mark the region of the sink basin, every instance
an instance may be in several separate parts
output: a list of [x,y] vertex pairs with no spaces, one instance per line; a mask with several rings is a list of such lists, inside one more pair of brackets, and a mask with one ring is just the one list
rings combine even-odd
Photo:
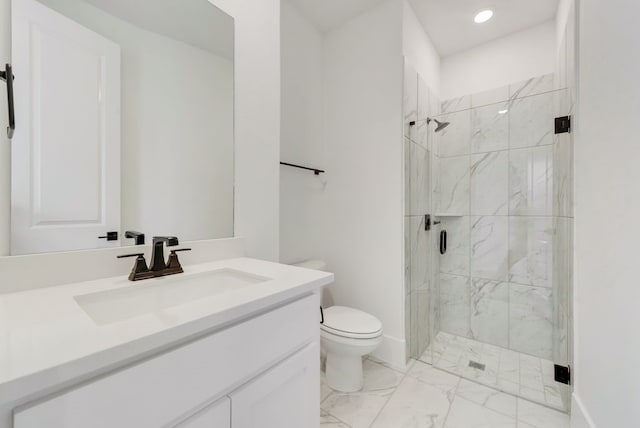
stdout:
[[92,319],[97,325],[104,325],[146,314],[159,313],[165,309],[181,305],[205,298],[221,295],[249,286],[271,280],[272,279],[233,269],[225,268],[216,270],[194,274],[181,274],[136,282],[126,287],[83,295],[73,296],[77,303]]

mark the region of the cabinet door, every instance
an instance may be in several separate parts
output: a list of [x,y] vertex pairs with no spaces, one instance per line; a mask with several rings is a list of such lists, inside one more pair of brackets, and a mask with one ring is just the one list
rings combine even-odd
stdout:
[[226,397],[209,406],[176,426],[175,428],[231,428],[231,411],[229,398]]
[[319,427],[319,382],[320,378],[319,355],[319,345],[315,343],[308,346],[237,391],[231,395],[232,409],[232,428],[306,428]]

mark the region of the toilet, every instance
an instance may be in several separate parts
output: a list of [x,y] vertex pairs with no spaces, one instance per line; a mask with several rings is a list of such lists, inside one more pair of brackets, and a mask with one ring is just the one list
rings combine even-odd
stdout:
[[[342,306],[333,306],[322,310],[323,321],[320,327],[321,346],[326,355],[326,381],[329,387],[335,390],[343,392],[356,392],[363,388],[363,370],[362,357],[374,351],[382,343],[382,323],[374,316],[356,309]],[[295,264],[295,266],[318,270],[326,270],[326,265],[323,261],[313,260]]]

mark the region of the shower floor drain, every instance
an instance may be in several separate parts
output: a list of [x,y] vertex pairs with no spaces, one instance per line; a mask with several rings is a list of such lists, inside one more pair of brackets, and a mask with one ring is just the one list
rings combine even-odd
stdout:
[[483,371],[485,370],[486,366],[485,364],[482,364],[475,361],[470,360],[469,363],[469,367]]

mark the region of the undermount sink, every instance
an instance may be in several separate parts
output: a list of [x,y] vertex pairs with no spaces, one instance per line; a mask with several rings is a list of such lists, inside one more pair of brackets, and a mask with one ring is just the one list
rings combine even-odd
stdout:
[[196,301],[201,299],[220,295],[249,286],[271,280],[272,279],[229,268],[224,268],[211,271],[193,274],[184,274],[147,280],[132,284],[126,287],[83,295],[73,296],[77,303],[92,319],[96,324],[101,325],[109,324],[142,315],[160,312],[165,309]]

